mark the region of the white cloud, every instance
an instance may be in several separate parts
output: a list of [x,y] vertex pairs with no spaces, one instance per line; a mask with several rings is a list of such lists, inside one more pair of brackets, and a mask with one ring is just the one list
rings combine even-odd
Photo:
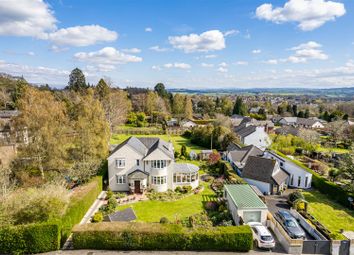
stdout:
[[123,52],[135,54],[141,53],[141,49],[136,48],[132,48],[130,49],[122,49]]
[[222,66],[218,68],[217,71],[223,73],[227,73],[228,71],[228,69],[224,67],[222,67]]
[[121,64],[125,64],[131,62],[141,62],[143,58],[123,53],[112,47],[105,47],[98,51],[90,52],[79,52],[74,55],[74,58],[78,60],[79,61],[93,64],[100,70],[113,70],[115,65]]
[[278,64],[278,60],[276,59],[270,59],[266,61],[264,61],[264,63],[269,64],[275,65]]
[[27,54],[30,56],[35,56],[35,53],[31,51],[30,50]]
[[238,61],[234,64],[239,65],[248,65],[248,62],[246,61]]
[[153,46],[148,49],[158,52],[165,52],[171,50],[167,48],[161,48],[160,46],[156,45],[157,46]]
[[41,0],[19,0],[15,1],[9,0],[0,0],[0,35],[19,36],[27,36],[50,41],[57,45],[82,46],[86,46],[95,44],[99,42],[108,42],[115,41],[119,35],[115,32],[107,29],[98,25],[77,26],[58,29],[56,25],[58,22],[48,4]]
[[60,29],[52,33],[49,33],[46,38],[52,42],[57,45],[63,45],[76,46],[76,47],[93,45],[99,42],[110,42],[114,41],[118,38],[118,34],[105,28],[98,25],[88,25],[86,26],[78,26]]
[[201,64],[202,67],[206,67],[209,68],[214,67],[214,64],[202,63]]
[[218,30],[211,30],[200,34],[194,34],[178,36],[171,36],[168,38],[170,43],[174,48],[182,50],[186,53],[197,52],[206,52],[210,51],[221,50],[225,48],[225,39],[223,33]]
[[152,67],[153,70],[161,71],[162,70],[160,66],[154,65]]
[[297,22],[300,29],[304,31],[310,31],[320,27],[327,22],[344,15],[346,11],[343,3],[336,2],[332,1],[320,0],[290,0],[282,7],[275,7],[273,8],[272,4],[268,3],[260,5],[256,10],[256,16],[260,19],[271,21],[278,24],[288,22]]
[[227,63],[223,62],[218,65],[221,67],[227,67],[229,65]]
[[28,36],[38,38],[42,38],[48,32],[55,30],[57,21],[55,17],[48,4],[43,1],[39,0],[19,0],[15,1],[9,0],[0,0],[0,35],[21,36]]
[[68,49],[68,48],[56,46],[57,45],[52,45],[49,49],[54,52],[58,53],[61,52],[69,50]]
[[320,49],[322,45],[318,43],[313,41],[309,41],[309,42],[301,44],[297,46],[290,49],[292,51],[294,51],[294,55],[292,55],[288,57],[288,61],[292,63],[304,63],[308,61],[310,59],[324,60],[328,59],[328,55],[327,55]]
[[190,69],[191,67],[191,65],[184,63],[180,63],[176,62],[174,63],[170,63],[164,64],[165,69],[166,68],[170,68],[185,69]]
[[224,33],[225,38],[226,37],[231,35],[235,35],[234,34],[236,35],[239,34],[239,31],[234,29],[226,31]]
[[145,30],[145,32],[152,32],[153,31],[151,27],[146,27]]
[[218,56],[214,54],[209,54],[211,55],[205,55],[205,57],[206,59],[215,58]]
[[253,52],[251,53],[256,54],[260,54],[262,52],[261,49],[256,49],[251,51]]

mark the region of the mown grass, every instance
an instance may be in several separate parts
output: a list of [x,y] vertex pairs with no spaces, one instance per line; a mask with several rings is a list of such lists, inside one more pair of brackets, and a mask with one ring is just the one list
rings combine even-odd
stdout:
[[138,202],[130,205],[118,206],[118,210],[122,210],[130,207],[134,210],[137,217],[137,222],[159,222],[162,217],[167,217],[170,221],[175,222],[177,218],[179,220],[183,220],[190,216],[204,211],[203,202],[212,200],[216,198],[215,194],[209,186],[209,183],[201,182],[204,187],[203,191],[197,194],[193,194],[176,201],[162,201],[150,200]]
[[[354,229],[354,212],[329,199],[323,194],[318,191],[307,191],[303,192],[305,199],[308,203],[308,212],[313,215],[316,219],[332,232],[339,234],[340,228],[347,231],[351,230],[352,232]],[[344,239],[344,236],[340,236]]]

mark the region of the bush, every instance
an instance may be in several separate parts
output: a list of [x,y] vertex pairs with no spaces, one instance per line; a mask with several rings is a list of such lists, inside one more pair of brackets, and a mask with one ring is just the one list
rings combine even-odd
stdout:
[[191,192],[192,188],[191,186],[187,185],[186,186],[182,186],[182,193],[185,193],[186,194]]
[[160,220],[161,225],[162,224],[166,224],[170,222],[169,221],[166,217],[162,217]]
[[106,194],[106,200],[108,200],[113,197],[114,193],[113,192],[110,188],[108,188]]
[[175,188],[175,192],[182,193],[183,193],[182,188],[183,187],[178,186]]
[[94,215],[92,219],[92,222],[96,223],[104,221],[103,220],[103,213],[99,211],[100,212],[96,212]]
[[60,249],[60,230],[58,224],[39,223],[37,224],[22,225],[14,226],[4,227],[0,229],[0,254],[26,254],[41,253]]
[[217,210],[218,206],[218,205],[217,203],[212,201],[207,201],[209,202],[206,202],[204,206],[206,210],[213,211]]
[[246,184],[246,182],[239,176],[237,174],[232,167],[229,162],[225,161],[221,161],[220,164],[220,168],[221,168],[223,173],[229,182],[236,184]]
[[73,231],[73,244],[75,249],[92,249],[115,250],[181,250],[220,251],[246,252],[252,249],[252,233],[250,227],[246,225],[242,226],[203,228],[186,228],[175,224],[141,223],[112,222],[108,223],[104,223],[77,225]]
[[295,192],[290,193],[288,197],[288,203],[291,205],[293,205],[296,200],[300,199],[304,199],[304,198],[303,194],[299,191],[295,191]]

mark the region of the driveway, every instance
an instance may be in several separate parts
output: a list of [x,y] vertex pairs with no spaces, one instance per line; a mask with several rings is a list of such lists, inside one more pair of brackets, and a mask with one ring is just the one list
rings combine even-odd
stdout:
[[[276,219],[276,212],[278,212],[280,210],[285,210],[290,211],[290,206],[287,202],[287,196],[285,195],[274,195],[270,196],[265,196],[266,202],[268,209]],[[306,235],[306,239],[304,240],[316,240],[304,229],[303,229]]]

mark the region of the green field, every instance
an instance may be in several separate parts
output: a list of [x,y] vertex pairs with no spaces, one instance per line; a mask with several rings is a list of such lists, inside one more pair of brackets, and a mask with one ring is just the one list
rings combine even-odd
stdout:
[[[339,234],[339,230],[343,229],[347,231],[351,230],[352,232],[354,229],[354,212],[344,207],[339,204],[334,202],[321,193],[317,191],[308,191],[303,193],[307,202],[308,200],[308,212],[313,215],[316,219],[326,227],[333,233]],[[345,237],[341,235],[343,239]]]
[[205,148],[192,144],[189,139],[181,136],[175,135],[137,135],[117,134],[113,134],[110,141],[111,144],[118,144],[129,138],[130,136],[143,137],[158,137],[166,141],[169,141],[173,143],[175,151],[176,151],[180,152],[181,146],[184,145],[187,147],[187,152],[194,151],[198,153]]
[[190,216],[204,211],[203,202],[208,201],[215,199],[215,193],[210,189],[209,184],[203,182],[204,190],[198,194],[193,194],[179,200],[175,201],[165,202],[167,201],[155,201],[150,200],[138,202],[130,205],[118,206],[118,211],[129,207],[133,208],[137,217],[136,221],[141,222],[159,222],[162,217],[166,217],[171,221],[175,221],[176,219],[183,220]]

